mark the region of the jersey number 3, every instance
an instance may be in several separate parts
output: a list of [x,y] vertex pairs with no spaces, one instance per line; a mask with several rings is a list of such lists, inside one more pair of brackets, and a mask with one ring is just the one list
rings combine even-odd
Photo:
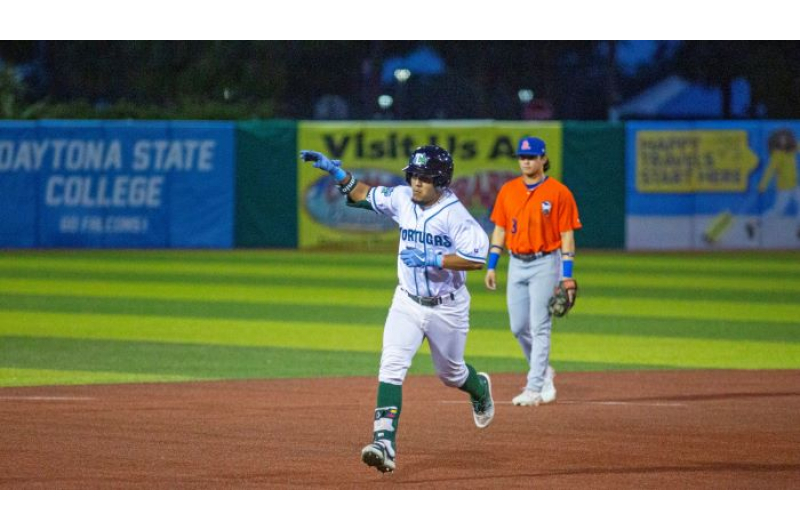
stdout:
[[516,218],[512,218],[512,222],[511,233],[516,235],[518,227],[517,226],[517,220]]

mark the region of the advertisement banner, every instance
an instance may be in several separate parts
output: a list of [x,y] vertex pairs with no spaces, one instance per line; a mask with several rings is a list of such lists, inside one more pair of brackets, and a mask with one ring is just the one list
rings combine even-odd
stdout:
[[[562,127],[560,122],[457,122],[301,122],[298,129],[298,149],[320,151],[330,158],[342,160],[342,167],[354,174],[358,179],[373,185],[405,185],[404,168],[412,151],[420,145],[435,144],[447,149],[454,158],[455,170],[451,188],[489,233],[493,227],[488,217],[502,183],[521,174],[515,153],[519,139],[526,135],[538,136],[546,142],[551,165],[550,174],[559,179],[562,171]],[[346,207],[344,199],[330,176],[307,163],[298,162],[298,204],[299,246],[303,248],[353,243],[366,244],[393,242],[397,240],[396,226],[392,220],[370,211]]]
[[766,122],[636,122],[627,125],[626,249],[800,248],[800,190],[797,179],[797,139],[800,132],[800,123]]
[[2,123],[0,129],[0,247],[87,247],[104,248],[199,247],[232,247],[234,153],[232,124],[196,122],[39,121]]

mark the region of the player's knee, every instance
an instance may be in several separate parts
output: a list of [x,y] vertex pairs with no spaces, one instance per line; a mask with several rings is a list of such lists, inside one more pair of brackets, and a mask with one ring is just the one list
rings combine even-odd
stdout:
[[402,364],[397,362],[390,362],[388,363],[383,363],[379,371],[379,380],[382,382],[398,385],[402,385],[408,370],[408,366]]
[[528,325],[523,323],[518,324],[512,323],[511,326],[511,332],[514,337],[518,339],[526,337],[530,335],[530,329]]
[[465,365],[461,370],[454,370],[439,373],[438,376],[442,383],[449,387],[453,387],[457,388],[462,386],[468,377],[468,372]]
[[391,384],[396,385],[402,385],[405,377],[405,373],[395,372],[390,371],[382,369],[379,372],[379,382]]

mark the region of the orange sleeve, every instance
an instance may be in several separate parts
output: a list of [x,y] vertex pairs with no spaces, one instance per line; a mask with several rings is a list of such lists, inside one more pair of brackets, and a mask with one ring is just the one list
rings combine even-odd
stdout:
[[582,228],[577,206],[574,197],[568,188],[563,188],[559,203],[562,205],[559,212],[559,232],[565,232]]

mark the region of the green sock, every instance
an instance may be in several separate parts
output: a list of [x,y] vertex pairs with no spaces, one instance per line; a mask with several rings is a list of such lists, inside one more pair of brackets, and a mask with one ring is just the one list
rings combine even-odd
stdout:
[[390,441],[393,449],[396,448],[396,439],[397,431],[402,405],[402,386],[393,384],[380,382],[378,387],[377,404],[374,417],[374,441],[385,440]]
[[478,376],[474,368],[470,364],[466,364],[469,374],[467,380],[460,388],[460,390],[467,392],[473,401],[481,401],[487,396],[487,388],[482,378]]

